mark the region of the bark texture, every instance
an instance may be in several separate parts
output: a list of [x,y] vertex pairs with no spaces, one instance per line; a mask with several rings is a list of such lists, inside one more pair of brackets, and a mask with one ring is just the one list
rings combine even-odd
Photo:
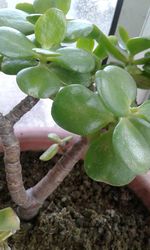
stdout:
[[13,201],[18,205],[18,213],[22,219],[28,220],[32,218],[37,214],[45,199],[53,192],[69,173],[73,168],[76,163],[81,159],[86,150],[88,144],[86,138],[81,138],[70,148],[67,151],[64,155],[48,173],[42,180],[33,187],[25,191],[25,189],[22,177],[22,167],[20,163],[20,145],[18,140],[15,135],[13,127],[16,122],[36,104],[38,100],[32,97],[28,96],[22,101],[9,113],[5,117],[0,113],[0,137],[1,143],[3,147],[6,177],[8,188]]

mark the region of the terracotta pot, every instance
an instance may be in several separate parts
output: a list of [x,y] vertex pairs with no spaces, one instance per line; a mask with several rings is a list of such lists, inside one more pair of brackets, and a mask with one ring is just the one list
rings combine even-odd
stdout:
[[[70,135],[70,133],[60,128],[56,127],[41,127],[39,128],[18,129],[14,130],[16,135],[19,139],[21,148],[21,151],[35,151],[46,150],[52,143],[48,138],[48,133],[54,133],[58,134],[61,138],[63,138],[69,135]],[[138,176],[131,182],[128,186],[142,201],[146,207],[150,210],[150,170],[147,174]],[[73,139],[71,140],[69,146],[71,143],[75,143],[78,140],[79,136],[73,134]],[[2,147],[0,144],[0,150],[2,153]]]

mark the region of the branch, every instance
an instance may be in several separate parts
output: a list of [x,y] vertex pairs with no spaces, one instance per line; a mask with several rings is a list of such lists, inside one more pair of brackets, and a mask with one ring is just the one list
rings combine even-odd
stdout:
[[[20,208],[19,211],[19,215],[23,218],[27,220],[28,220],[34,217],[38,212],[44,201],[62,182],[65,178],[71,171],[76,163],[82,158],[85,153],[88,144],[86,138],[82,138],[72,146],[60,159],[55,165],[47,174],[44,178],[33,187],[27,190],[28,195],[33,198],[33,204],[27,209]],[[37,203],[34,203],[36,199]]]
[[20,120],[21,117],[33,108],[33,106],[40,100],[30,96],[28,96],[24,99],[9,112],[5,117],[6,119],[10,121],[12,125],[13,125]]

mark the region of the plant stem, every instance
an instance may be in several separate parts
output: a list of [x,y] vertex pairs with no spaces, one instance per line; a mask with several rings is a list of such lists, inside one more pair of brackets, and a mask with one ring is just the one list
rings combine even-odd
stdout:
[[29,111],[31,110],[31,109],[39,100],[30,96],[28,96],[24,99],[9,112],[5,117],[6,119],[10,121],[12,125],[13,125],[20,120],[21,117]]
[[28,220],[34,217],[38,212],[44,201],[59,185],[69,173],[77,162],[81,159],[87,147],[87,140],[84,138],[80,138],[62,157],[56,164],[53,169],[49,171],[47,175],[38,183],[33,187],[27,190],[25,190],[22,177],[22,168],[20,162],[20,147],[19,142],[16,136],[15,136],[13,127],[16,122],[37,103],[37,99],[31,97],[27,97],[17,105],[10,113],[4,116],[0,113],[0,138],[3,146],[4,152],[4,157],[6,177],[8,188],[13,201],[19,206],[18,212],[21,218]]
[[27,209],[22,207],[19,208],[19,213],[20,217],[26,220],[28,220],[36,216],[40,208],[47,197],[61,184],[64,179],[71,171],[76,163],[82,158],[84,153],[85,153],[88,144],[86,138],[82,138],[72,146],[60,159],[55,165],[47,174],[46,176],[33,187],[27,190],[28,195],[33,198],[33,202]]

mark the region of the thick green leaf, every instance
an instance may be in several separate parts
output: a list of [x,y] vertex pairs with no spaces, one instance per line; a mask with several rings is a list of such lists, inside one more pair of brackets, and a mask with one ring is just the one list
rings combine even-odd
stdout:
[[87,73],[81,73],[69,70],[62,68],[59,66],[53,63],[52,62],[49,66],[50,70],[54,72],[60,79],[65,85],[78,84],[85,85],[83,86],[89,87],[91,85],[92,81],[92,76],[89,72]]
[[18,85],[23,92],[27,94],[36,98],[49,98],[58,92],[59,89],[62,85],[58,77],[52,72],[49,69],[42,65],[39,65],[35,67],[29,67],[31,68],[24,69],[18,73],[16,78]]
[[33,14],[34,13],[34,9],[32,4],[30,3],[19,3],[16,5],[16,9],[18,9],[30,14]]
[[18,217],[17,216],[11,208],[7,208],[0,210],[0,232],[8,232],[8,231],[12,232],[18,230],[20,227],[20,222]]
[[[109,54],[103,43],[99,43],[101,44],[98,44],[93,53],[98,57],[99,57],[100,60],[103,60],[109,56]],[[117,36],[111,35],[107,37],[110,43],[113,43],[111,44],[116,46],[118,42],[117,38],[115,37]]]
[[113,143],[115,150],[125,163],[135,174],[143,174],[147,172],[150,168],[150,123],[147,122],[142,119],[136,118],[121,118],[119,123],[116,127],[113,134]]
[[53,58],[53,61],[58,63],[60,66],[70,70],[76,71],[82,73],[92,72],[94,70],[95,66],[95,60],[94,56],[90,53],[81,49],[75,48],[68,48],[70,47],[66,48],[59,49],[56,51],[62,55],[56,58]]
[[46,13],[41,16],[36,23],[35,28],[35,34],[37,41],[41,44],[43,48],[48,49],[55,45],[56,45],[62,42],[65,36],[66,30],[66,22],[65,17],[62,11],[54,8],[52,8],[48,10],[47,9]]
[[26,17],[26,18],[30,23],[35,24],[37,21],[41,16],[41,14],[31,14]]
[[61,54],[55,51],[45,49],[39,48],[33,48],[33,51],[36,52],[36,53],[50,58],[50,57],[54,57],[62,55]]
[[4,57],[1,64],[1,71],[6,74],[11,75],[15,75],[21,70],[28,67],[35,66],[39,63],[34,59],[29,60],[25,59],[21,58],[23,59],[16,59],[12,58]]
[[34,0],[33,4],[34,8],[37,13],[43,13],[49,9],[50,8],[56,8],[62,10],[66,15],[67,13],[68,12],[70,8],[71,0]]
[[108,53],[109,54],[111,55],[118,60],[124,63],[127,63],[128,61],[127,57],[122,53],[120,51],[109,39],[98,27],[94,25],[94,26],[93,30],[89,36],[89,37],[94,39],[96,40],[98,44],[102,44]]
[[135,55],[145,50],[150,48],[150,38],[146,37],[135,37],[137,38],[132,38],[128,40],[127,45],[127,47],[129,51],[132,55]]
[[121,41],[121,48],[125,49],[126,51],[126,45],[128,41],[130,38],[128,33],[126,29],[122,26],[120,26],[118,32],[119,30],[119,34],[121,39],[120,43]]
[[149,122],[150,122],[150,100],[146,100],[148,101],[145,101],[142,105],[137,108],[137,111],[136,113],[139,117],[139,115],[144,119]]
[[117,116],[124,116],[128,115],[130,106],[133,101],[135,100],[136,96],[136,84],[135,82],[128,72],[121,68],[117,66],[106,66],[105,69],[96,73],[96,82],[98,91],[108,109],[112,112]]
[[34,29],[34,26],[26,20],[27,13],[24,12],[20,10],[14,9],[10,9],[6,8],[8,9],[0,9],[0,27],[3,26],[5,26],[13,28],[18,30],[23,33],[27,35],[33,33]]
[[94,40],[92,39],[88,38],[84,37],[86,38],[82,38],[78,39],[77,43],[77,47],[83,49],[87,51],[92,51],[94,47]]
[[112,143],[112,130],[101,135],[97,139],[93,141],[88,150],[85,159],[84,164],[85,162],[85,170],[88,176],[97,181],[99,181],[107,183],[111,185],[118,186],[125,185],[132,181],[135,176],[135,175],[122,161],[117,155],[114,151],[114,149]]
[[112,115],[106,109],[98,96],[89,90],[85,87],[81,85],[72,85],[65,87],[59,92],[54,100],[52,107],[52,115],[56,123],[63,128],[71,132],[81,135],[86,135],[91,134],[103,127],[113,120]]
[[71,41],[69,42],[75,41],[82,37],[86,37],[92,32],[93,28],[93,24],[87,21],[82,20],[78,19],[74,19],[76,20],[71,20],[67,21],[67,31],[65,39],[65,41]]
[[35,46],[33,43],[20,32],[19,31],[12,28],[6,27],[0,27],[0,53],[8,57],[17,58],[22,58],[33,57],[34,53],[32,50]]
[[52,145],[40,156],[40,160],[44,161],[48,161],[54,157],[58,152],[59,148],[58,144],[54,144]]
[[150,63],[148,63],[144,65],[143,68],[146,74],[147,73],[150,77]]

